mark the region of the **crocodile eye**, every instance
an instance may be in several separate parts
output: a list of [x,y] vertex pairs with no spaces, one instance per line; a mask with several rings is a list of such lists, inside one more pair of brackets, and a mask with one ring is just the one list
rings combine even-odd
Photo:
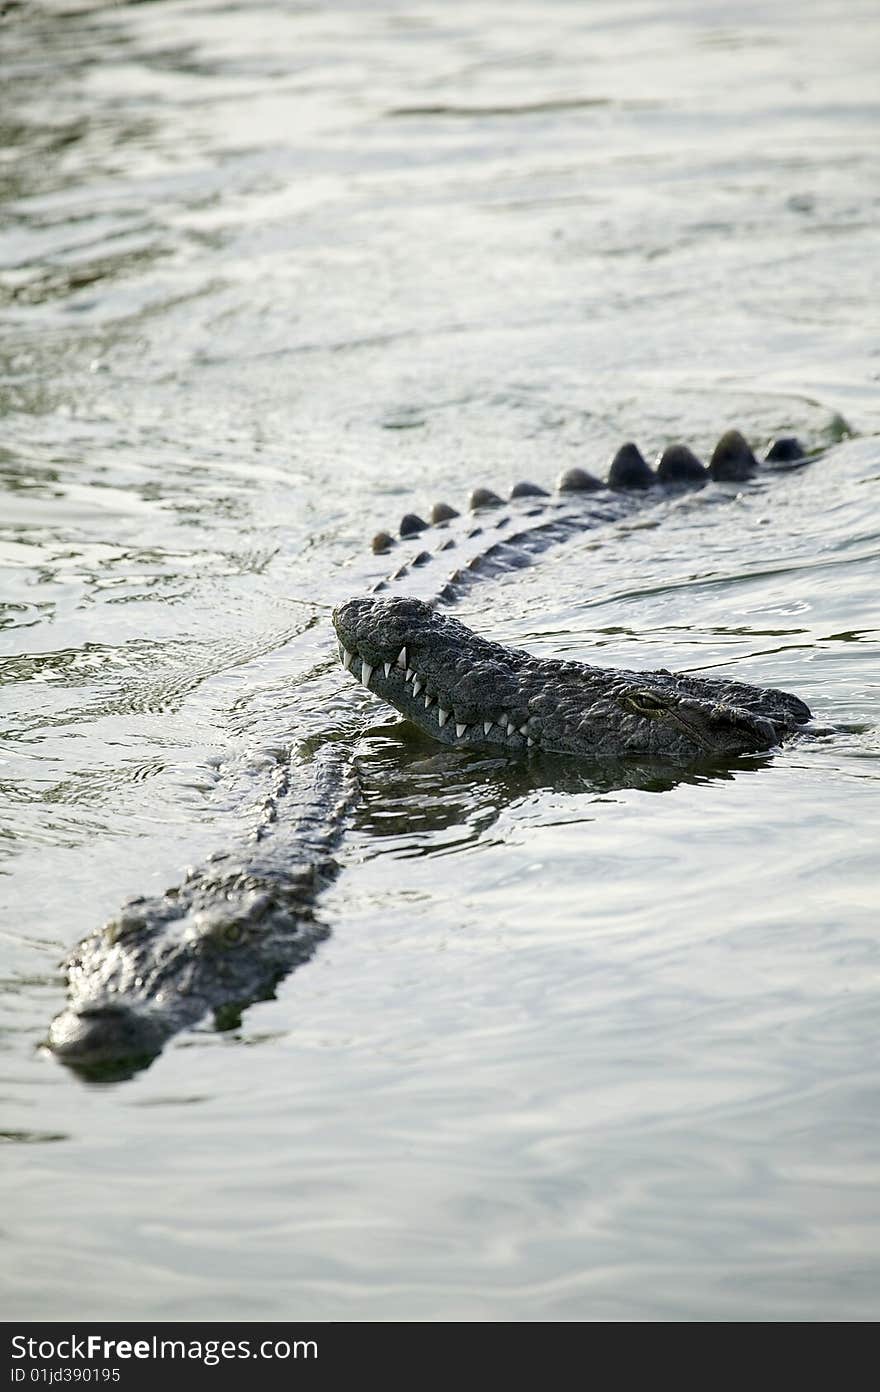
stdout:
[[231,945],[237,944],[242,939],[242,929],[240,925],[235,923],[230,923],[223,928],[223,939],[226,944]]
[[668,708],[666,701],[647,691],[637,691],[627,694],[623,699],[623,703],[630,709],[640,714],[650,717],[654,717],[665,713]]

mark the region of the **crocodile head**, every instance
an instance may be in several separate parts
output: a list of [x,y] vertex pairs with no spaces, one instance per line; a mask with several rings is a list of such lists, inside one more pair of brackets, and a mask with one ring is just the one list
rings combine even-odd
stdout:
[[436,739],[453,746],[478,749],[542,750],[584,757],[669,756],[679,758],[722,758],[769,749],[811,717],[808,708],[792,695],[742,684],[674,675],[666,671],[634,672],[600,669],[575,662],[542,659],[483,639],[457,621],[414,599],[356,598],[340,606],[333,615],[343,665],[367,687]]
[[131,900],[114,919],[82,941],[65,963],[69,986],[69,1004],[52,1022],[45,1043],[54,1055],[88,1080],[105,1081],[131,1076],[158,1055],[169,1035],[213,1013],[219,1029],[237,1023],[239,1004],[269,997],[278,979],[295,962],[307,959],[324,930],[311,924],[310,897],[323,862],[316,859],[314,868],[294,868],[275,894],[253,883],[255,871],[232,856],[218,856],[201,871],[192,871],[180,889],[158,898]]

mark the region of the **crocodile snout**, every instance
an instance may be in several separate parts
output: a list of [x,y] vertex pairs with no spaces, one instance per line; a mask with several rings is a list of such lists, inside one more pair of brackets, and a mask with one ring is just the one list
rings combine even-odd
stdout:
[[109,1004],[66,1009],[53,1020],[46,1043],[48,1047],[61,1061],[87,1076],[115,1078],[128,1076],[151,1061],[164,1044],[165,1033],[153,1018],[124,1006]]

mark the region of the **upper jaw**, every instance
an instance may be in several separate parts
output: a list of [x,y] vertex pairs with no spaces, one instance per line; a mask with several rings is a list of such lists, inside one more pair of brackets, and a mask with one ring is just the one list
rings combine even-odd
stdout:
[[[587,756],[589,752],[585,747],[579,751],[576,733],[571,743],[562,729],[544,734],[541,721],[524,712],[518,716],[499,704],[485,708],[484,719],[461,719],[466,712],[456,709],[455,703],[420,662],[413,644],[403,646],[394,660],[371,663],[340,641],[340,660],[348,672],[435,739],[453,747],[503,750],[511,752],[533,749]],[[682,757],[726,757],[768,749],[777,743],[777,732],[770,721],[735,709],[709,711],[704,702],[684,701],[668,709],[667,720],[685,738],[678,748],[668,748],[666,752]],[[621,747],[626,744],[621,713]],[[609,730],[614,726],[609,712]],[[630,752],[651,752],[648,748]]]
[[[349,601],[333,614],[343,664],[354,676],[435,739],[456,747],[517,751],[540,749],[579,757],[650,754],[683,758],[722,758],[769,749],[778,743],[779,731],[773,721],[737,705],[729,706],[683,687],[669,674],[640,674],[635,687],[629,674],[602,672],[572,663],[538,663],[526,654],[494,645],[417,601],[356,599]],[[633,716],[627,697],[653,687],[668,703],[662,717],[665,737],[652,720]],[[556,680],[562,684],[562,701],[556,698]],[[554,667],[554,679],[548,679],[546,667]]]
[[345,632],[350,648],[340,635],[339,654],[343,667],[370,690],[384,699],[435,739],[452,746],[467,748],[502,748],[513,751],[531,748],[538,742],[529,731],[528,716],[523,712],[520,717],[504,703],[500,695],[476,713],[472,705],[465,706],[451,692],[459,675],[433,657],[427,661],[417,642],[403,643],[395,654],[388,648],[380,658],[356,651],[351,634]]

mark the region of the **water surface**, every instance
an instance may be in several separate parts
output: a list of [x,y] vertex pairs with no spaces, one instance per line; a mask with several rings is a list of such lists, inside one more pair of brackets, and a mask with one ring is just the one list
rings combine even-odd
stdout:
[[[6,93],[0,173],[0,645],[0,922],[4,1313],[11,1317],[299,1317],[371,1319],[863,1319],[877,1316],[880,1135],[877,1124],[878,440],[878,13],[870,0],[800,5],[667,3],[223,4],[210,0],[107,5],[50,1],[9,8],[0,28]],[[131,894],[159,892],[249,823],[262,788],[266,751],[331,727],[354,693],[323,706],[309,677],[326,658],[326,604],[364,586],[367,538],[413,508],[578,464],[596,470],[624,438],[652,451],[677,438],[704,452],[733,423],[757,444],[780,432],[833,448],[812,466],[743,491],[705,490],[571,542],[533,569],[474,591],[459,614],[483,632],[549,655],[722,674],[797,691],[837,733],[725,772],[615,779],[438,751],[368,698],[357,755],[365,792],[321,912],[332,933],[315,958],[231,1031],[191,1030],[129,1083],[85,1086],[38,1048],[63,999],[59,958]]]

